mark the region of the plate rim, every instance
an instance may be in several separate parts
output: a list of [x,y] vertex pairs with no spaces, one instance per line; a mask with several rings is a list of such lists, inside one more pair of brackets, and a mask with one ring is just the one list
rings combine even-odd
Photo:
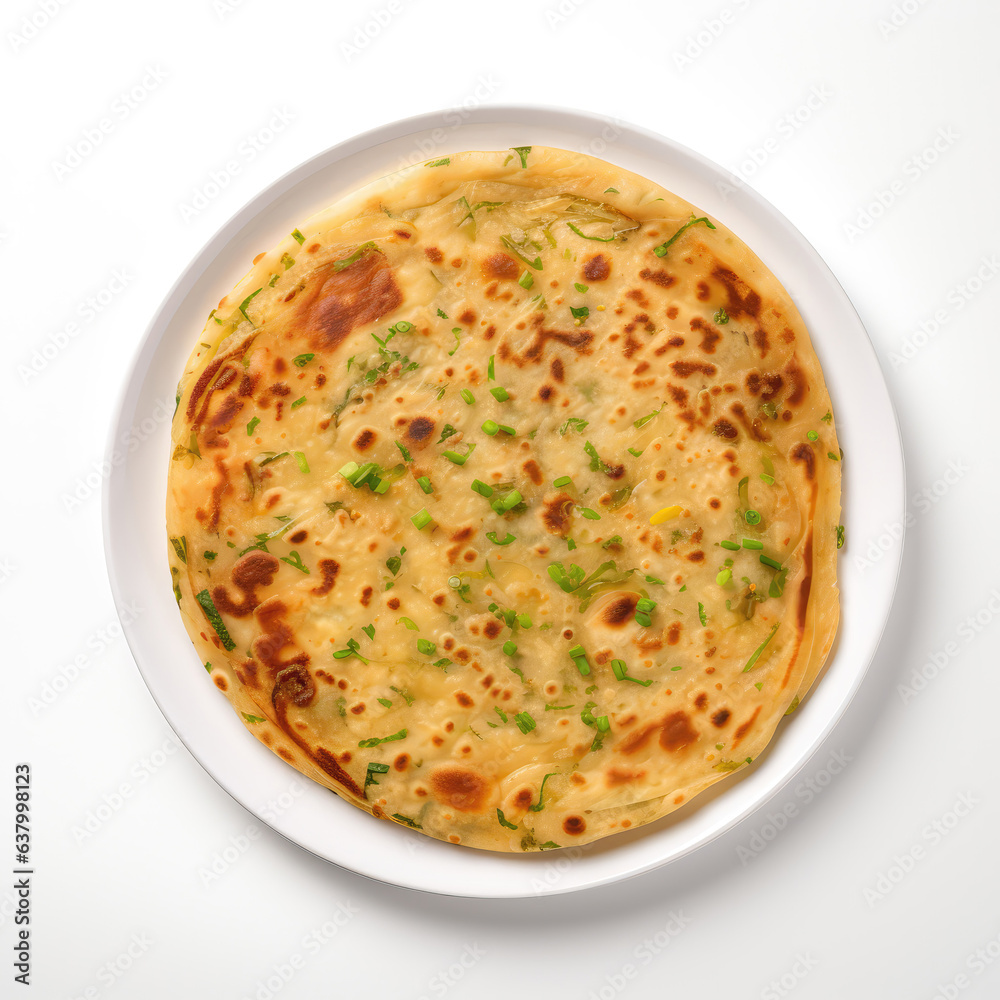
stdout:
[[[863,662],[855,666],[846,690],[792,765],[742,809],[726,817],[724,822],[667,856],[652,858],[627,870],[574,879],[543,891],[503,884],[503,874],[490,888],[435,884],[415,878],[405,881],[360,868],[306,844],[283,824],[266,819],[195,750],[147,671],[139,619],[121,621],[123,632],[143,682],[167,723],[196,761],[231,798],[285,839],[326,862],[369,879],[417,891],[472,898],[521,898],[539,894],[555,895],[623,881],[687,858],[740,825],[784,790],[818,753],[857,695],[882,642],[893,605],[905,544],[905,456],[897,412],[874,345],[850,297],[820,254],[789,219],[749,184],[742,184],[739,194],[780,229],[780,244],[798,244],[816,275],[849,312],[869,355],[868,362],[892,421],[893,499],[889,505],[897,513],[903,532],[887,566],[890,582],[882,584],[880,614],[868,628]],[[454,108],[446,108],[403,118],[360,132],[308,157],[255,192],[212,233],[163,296],[137,342],[116,399],[109,427],[105,457],[111,463],[122,429],[135,425],[128,423],[159,344],[201,272],[223,255],[235,236],[281,196],[307,182],[316,173],[377,145],[433,131]],[[644,126],[578,109],[541,105],[501,104],[468,109],[461,127],[450,133],[456,140],[467,126],[546,126],[593,135],[593,128],[612,124],[648,146],[659,147],[711,177],[733,176],[706,156]],[[102,526],[105,561],[116,610],[125,602],[116,531],[112,524],[122,477],[116,474],[128,465],[114,463],[102,486]],[[516,861],[540,855],[510,855],[466,849],[467,855]],[[565,849],[540,856],[556,858],[566,855]],[[652,840],[658,833],[652,823],[645,829]],[[836,644],[823,670],[828,670],[836,655]],[[842,588],[844,572],[838,565],[838,585]],[[810,689],[810,694],[821,684],[822,675]],[[823,350],[813,337],[818,355]],[[615,837],[597,843],[607,846]],[[767,744],[770,751],[778,733]],[[748,777],[759,768],[747,768]],[[844,627],[838,627],[837,644]]]

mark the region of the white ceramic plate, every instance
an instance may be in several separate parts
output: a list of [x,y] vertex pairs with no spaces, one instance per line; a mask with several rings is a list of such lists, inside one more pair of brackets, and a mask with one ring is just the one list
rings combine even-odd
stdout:
[[[890,608],[902,546],[862,571],[851,557],[892,523],[903,523],[904,485],[901,445],[893,409],[872,345],[846,294],[816,252],[782,215],[750,189],[732,187],[730,175],[701,156],[640,128],[579,112],[538,108],[496,107],[430,114],[384,126],[325,151],[281,178],[239,211],[202,250],[170,291],[140,343],[112,430],[104,506],[105,543],[112,589],[120,607],[136,601],[145,613],[122,626],[150,692],[179,737],[217,782],[257,817],[306,850],[357,873],[401,886],[455,895],[509,897],[574,890],[624,879],[679,859],[707,843],[755,811],[791,780],[824,740],[853,697],[874,654]],[[208,680],[178,616],[171,589],[164,521],[169,428],[176,383],[208,311],[237,283],[254,255],[276,244],[293,226],[351,189],[410,163],[468,149],[500,149],[528,143],[568,148],[595,154],[654,180],[725,223],[755,251],[791,292],[810,330],[827,379],[846,456],[844,514],[849,540],[841,559],[842,616],[839,637],[823,677],[799,710],[783,723],[767,751],[738,778],[717,785],[662,821],[582,848],[513,856],[454,847],[372,818],[296,772],[252,737]],[[130,453],[123,446],[132,431],[145,443]]]

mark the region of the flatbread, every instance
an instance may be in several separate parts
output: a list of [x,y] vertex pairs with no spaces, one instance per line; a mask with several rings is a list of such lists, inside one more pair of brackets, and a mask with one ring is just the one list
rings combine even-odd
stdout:
[[381,180],[304,222],[254,265],[209,318],[179,383],[166,520],[175,596],[199,657],[253,734],[293,766],[372,815],[465,847],[515,852],[579,845],[657,820],[756,758],[816,678],[835,638],[839,609],[836,579],[841,459],[827,388],[802,318],[773,273],[724,225],[646,179],[584,154],[537,146],[450,155]]

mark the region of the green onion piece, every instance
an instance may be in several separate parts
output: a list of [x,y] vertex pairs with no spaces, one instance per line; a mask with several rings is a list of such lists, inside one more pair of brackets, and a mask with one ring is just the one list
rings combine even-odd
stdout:
[[495,355],[491,355],[489,359],[488,366],[488,380],[492,381],[495,380]]
[[553,486],[557,488],[561,488],[572,484],[572,480],[570,476],[563,476],[553,481]]
[[517,830],[518,826],[507,821],[502,810],[497,806],[497,817],[500,824],[504,827],[513,830]]
[[831,452],[828,452],[828,458],[829,458],[834,461],[839,461],[841,457]]
[[728,550],[733,550],[731,551],[739,550],[740,546],[738,543],[733,542],[729,540],[723,540],[719,542],[720,546]]
[[631,454],[636,457],[641,457],[645,449],[638,451],[630,447],[626,450]]
[[357,744],[359,748],[371,748],[384,743],[405,739],[408,734],[407,729],[403,728],[399,732],[383,738],[372,738],[361,741]]
[[227,651],[230,651],[235,648],[235,642],[231,637],[207,589],[198,593],[195,598],[203,610],[209,622]]
[[610,727],[610,724],[607,716],[600,716],[594,718],[599,731],[604,732],[608,731]]
[[510,510],[522,501],[522,496],[519,491],[515,489],[505,496],[500,502],[501,507],[505,512]]
[[763,554],[759,555],[759,561],[763,564],[768,566],[776,570],[781,570],[782,568],[781,563]]
[[291,235],[300,245],[304,244],[305,238],[301,232],[297,228],[292,231]]
[[471,391],[467,389],[462,389],[460,393],[463,399],[468,405],[472,405],[475,401],[475,397]]
[[504,643],[502,648],[504,653],[507,655],[513,655],[516,653],[518,646],[512,641],[509,640]]
[[450,163],[450,157],[446,157],[435,161],[425,163],[425,167],[437,167],[451,164]]
[[719,325],[725,325],[729,323],[730,318],[725,309],[720,307],[713,316],[713,322]]
[[376,244],[372,241],[368,241],[357,248],[355,252],[348,257],[334,262],[333,265],[333,270],[337,272],[341,271],[360,260],[363,254],[366,249],[377,249]]
[[429,513],[426,508],[423,508],[415,514],[410,517],[411,521],[418,530],[421,530],[432,522],[432,517]]
[[485,420],[481,426],[482,431],[489,436],[494,436],[500,431],[500,426],[492,420]]
[[486,538],[494,544],[502,546],[509,544],[516,540],[516,536],[513,534],[508,532],[505,537],[501,541],[494,530],[486,533]]
[[526,168],[528,154],[531,152],[532,146],[524,146],[522,147],[511,147],[519,156],[522,168]]
[[845,543],[845,525],[838,525],[836,529],[837,547],[838,549],[842,548]]
[[625,679],[626,671],[626,665],[624,660],[620,659],[612,659],[611,664],[615,678],[620,681]]
[[423,638],[417,639],[417,647],[420,652],[425,655],[433,655],[436,651],[436,644],[429,640]]
[[516,436],[516,429],[508,425],[499,424],[499,430],[506,434],[510,436]]
[[725,585],[732,578],[732,570],[727,568],[718,573],[716,579],[716,583],[721,586]]
[[455,346],[451,352],[447,352],[449,357],[453,356],[456,352],[461,343],[461,328],[453,328],[452,333],[455,338],[456,342]]
[[445,457],[454,464],[463,466],[476,447],[476,443],[470,443],[466,454],[462,455],[450,450],[443,452],[444,457]]
[[742,547],[746,549],[759,550],[763,549],[763,544],[760,540],[745,538],[742,541]]
[[752,655],[743,669],[743,673],[751,670],[765,648],[771,640],[778,629],[780,623],[776,623],[772,626],[768,635],[765,639]]
[[375,628],[373,624],[370,624],[366,626],[362,626],[362,629],[369,638],[373,640],[375,633]]
[[809,430],[806,435],[808,440],[814,442],[818,440],[818,433],[813,430]]
[[417,483],[425,494],[431,494],[433,491],[433,487],[428,477],[423,476],[416,479]]
[[294,409],[300,406],[306,402],[306,396],[302,396],[290,404],[290,409]]
[[526,290],[531,288],[534,282],[534,277],[530,271],[525,271],[518,280],[519,285]]
[[560,435],[565,435],[570,428],[581,434],[589,424],[589,422],[580,418],[571,417],[564,422],[559,429]]
[[303,452],[299,451],[295,451],[293,454],[300,469],[303,473],[309,473],[310,469],[308,462]]
[[360,466],[356,463],[352,461],[347,463],[338,470],[339,474],[353,484],[353,477],[358,473]]
[[659,409],[649,414],[634,421],[634,427],[638,429],[642,427],[658,415],[662,411],[663,405]]
[[246,426],[247,432],[247,436],[252,436],[254,430],[257,425],[261,422],[259,418],[255,416],[248,422]]
[[400,451],[402,455],[404,462],[411,462],[412,460],[411,454],[408,450],[398,439],[395,443],[397,447]]
[[477,479],[474,479],[471,485],[472,491],[484,497],[488,498],[492,496],[494,492],[494,488]]
[[310,574],[310,570],[304,565],[297,551],[291,551],[288,557],[281,557],[281,561],[286,563],[306,574]]
[[580,514],[587,519],[592,520],[601,520],[601,515],[593,509],[585,507],[578,507],[577,509]]
[[402,616],[397,620],[396,624],[403,624],[408,630],[419,631],[419,628],[415,622],[410,618],[406,616]]
[[239,306],[239,310],[250,323],[254,326],[256,326],[246,312],[246,308],[252,300],[262,289],[259,288],[249,295]]
[[760,474],[759,478],[767,484],[770,485],[774,485],[775,479],[772,475],[764,474]]
[[745,512],[745,519],[748,524],[753,525],[759,524],[761,519],[760,513],[754,509],[750,509]]
[[506,388],[499,386],[490,389],[491,393],[497,401],[502,402],[506,401],[510,398]]
[[528,712],[521,712],[514,715],[514,720],[518,726],[523,735],[533,731],[536,727],[536,722]]
[[675,232],[666,242],[654,248],[654,254],[658,257],[664,257],[672,244],[690,227],[700,223],[705,225],[712,230],[717,227],[705,217],[695,218],[692,219]]
[[707,624],[707,616],[705,612],[703,603],[699,602],[698,604],[698,608],[699,620],[704,628]]
[[587,292],[589,290],[588,286],[580,283],[574,283],[574,286],[577,291],[582,294]]
[[569,228],[580,237],[588,240],[604,242],[611,242],[615,240],[617,234],[613,234],[612,236],[607,238],[595,236],[589,236],[584,233],[576,226],[572,223],[568,223]]

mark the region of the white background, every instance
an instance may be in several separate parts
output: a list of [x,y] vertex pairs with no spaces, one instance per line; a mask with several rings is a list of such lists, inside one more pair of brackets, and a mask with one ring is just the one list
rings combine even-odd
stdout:
[[[14,723],[3,735],[0,775],[0,872],[13,866],[13,767],[32,764],[32,986],[13,983],[13,875],[0,880],[0,996],[158,998],[508,997],[519,992],[560,998],[663,997],[995,997],[1000,989],[996,754],[998,581],[993,408],[1000,211],[995,100],[1000,81],[994,48],[1000,12],[985,0],[641,3],[475,4],[393,0],[366,5],[185,0],[167,5],[46,0],[6,5],[0,20],[5,121],[0,249],[8,307],[0,378],[6,439],[0,567],[6,700]],[[761,192],[802,231],[838,276],[868,328],[897,408],[906,453],[909,523],[896,602],[880,649],[852,707],[797,779],[761,811],[692,857],[620,885],[549,898],[497,901],[432,896],[374,883],[317,860],[273,833],[229,798],[177,741],[148,693],[122,638],[105,571],[100,519],[103,452],[118,393],[146,325],[188,260],[247,199],[304,159],[356,133],[414,113],[486,103],[577,106],[657,131],[715,160]],[[898,525],[878,537],[849,537],[843,559],[877,561],[898,555]]]

